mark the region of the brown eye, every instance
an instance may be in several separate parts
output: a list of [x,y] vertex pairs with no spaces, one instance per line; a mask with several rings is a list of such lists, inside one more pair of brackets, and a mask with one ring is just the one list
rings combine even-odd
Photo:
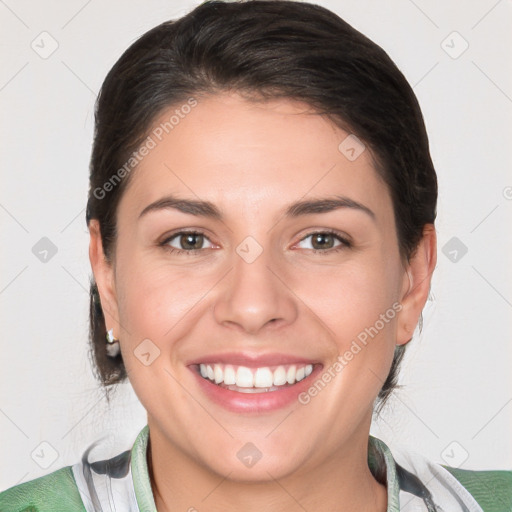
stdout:
[[314,252],[327,252],[330,250],[336,251],[345,247],[350,247],[351,243],[336,233],[326,232],[315,232],[309,234],[300,241],[300,244],[306,244],[299,248],[314,250]]
[[314,249],[328,249],[333,247],[335,240],[333,235],[326,233],[320,233],[312,235],[312,245]]
[[162,244],[164,246],[172,251],[181,252],[191,252],[201,250],[205,248],[204,245],[205,241],[209,241],[207,237],[201,233],[197,232],[180,232],[166,239]]
[[179,237],[179,241],[183,249],[193,250],[202,248],[204,237],[202,234],[188,233],[187,234],[183,234]]

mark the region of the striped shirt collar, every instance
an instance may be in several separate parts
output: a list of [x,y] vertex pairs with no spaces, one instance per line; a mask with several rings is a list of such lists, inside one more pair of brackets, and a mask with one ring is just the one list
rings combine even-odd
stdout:
[[[417,454],[394,452],[393,456],[386,443],[369,435],[368,465],[375,477],[387,486],[387,512],[484,512],[466,489],[445,468]],[[157,512],[148,471],[147,455],[149,439],[149,428],[147,424],[139,433],[131,449],[126,451],[111,459],[94,462],[89,462],[88,457],[93,445],[86,450],[81,461],[72,467],[73,474],[84,505],[87,512],[113,512],[121,510],[125,512]]]

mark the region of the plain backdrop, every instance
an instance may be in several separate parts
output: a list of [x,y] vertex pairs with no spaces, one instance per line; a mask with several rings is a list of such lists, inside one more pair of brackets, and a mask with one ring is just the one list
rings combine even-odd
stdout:
[[[50,1],[6,0],[0,2],[2,65],[0,69],[1,133],[0,244],[1,249],[0,302],[1,351],[0,376],[0,490],[76,462],[91,442],[107,435],[111,456],[128,448],[147,419],[128,383],[120,387],[109,406],[93,377],[87,348],[89,259],[85,213],[95,97],[108,70],[130,44],[152,26],[187,13],[198,2],[182,1]],[[512,271],[511,258],[512,184],[511,161],[512,76],[509,65],[512,55],[512,2],[503,0],[412,1],[323,0],[318,3],[332,10],[384,48],[413,85],[423,110],[440,185],[438,214],[439,260],[424,318],[424,330],[410,345],[401,376],[401,387],[371,430],[391,446],[420,452],[432,460],[468,469],[512,469],[512,406],[511,363]]]

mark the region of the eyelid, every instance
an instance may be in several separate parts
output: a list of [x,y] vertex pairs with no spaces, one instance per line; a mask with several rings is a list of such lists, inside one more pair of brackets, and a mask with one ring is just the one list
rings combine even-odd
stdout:
[[[340,241],[343,246],[350,247],[353,243],[351,237],[346,234],[333,229],[327,228],[318,228],[310,231],[301,237],[297,244],[303,241],[307,238],[313,235],[318,234],[328,234],[332,235]],[[335,249],[334,246],[333,248],[324,250],[319,250],[313,249],[314,251],[325,252]]]
[[332,234],[337,236],[348,241],[352,241],[349,235],[345,233],[332,228],[314,228],[305,235],[303,236],[305,237],[309,236],[313,234],[317,234],[319,233],[323,234],[327,233],[328,234]]
[[180,229],[177,231],[164,235],[158,245],[172,252],[185,253],[196,253],[205,249],[194,249],[188,250],[176,248],[169,245],[170,241],[180,236],[185,234],[189,234],[202,235],[206,239],[215,247],[215,243],[211,241],[209,236],[202,230],[198,228],[186,229]]

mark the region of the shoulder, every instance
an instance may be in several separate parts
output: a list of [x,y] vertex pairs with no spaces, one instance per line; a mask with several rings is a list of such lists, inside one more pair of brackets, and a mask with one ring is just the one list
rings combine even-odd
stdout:
[[388,488],[394,483],[399,489],[395,501],[408,510],[444,510],[452,512],[512,512],[512,470],[471,470],[455,468],[435,462],[414,451],[401,447],[395,446],[392,453],[388,447],[380,440],[372,440],[383,455],[387,466],[387,474]]
[[490,512],[507,511],[512,510],[512,471],[500,470],[478,471],[466,470],[448,467],[443,465],[446,470],[453,475],[474,498],[485,512]]
[[111,446],[109,442],[96,441],[85,450],[80,461],[73,465],[64,467],[47,475],[10,488],[0,494],[0,512],[87,512],[87,510],[102,510],[102,503],[110,510],[126,511],[131,510],[156,510],[154,503],[146,462],[146,449],[149,439],[149,432],[147,424],[139,434],[131,450],[127,450],[113,457],[97,460],[93,462],[88,459],[92,449],[98,449],[97,455],[111,452]]
[[0,494],[0,512],[55,512],[59,510],[70,512],[85,512],[85,508],[81,499],[73,474],[72,467],[68,466],[44,476],[10,488]]

